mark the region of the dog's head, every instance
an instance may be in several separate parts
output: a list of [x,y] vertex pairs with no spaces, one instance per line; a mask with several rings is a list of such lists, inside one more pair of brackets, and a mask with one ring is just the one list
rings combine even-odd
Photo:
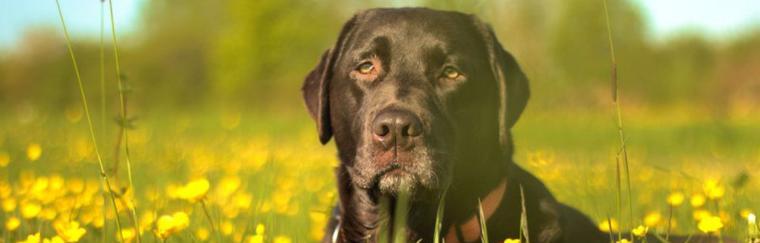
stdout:
[[323,54],[320,63],[307,75],[302,88],[306,106],[317,124],[320,140],[324,145],[334,136],[342,162],[356,186],[392,195],[400,192],[417,193],[421,191],[436,191],[451,178],[452,162],[467,164],[469,159],[486,159],[486,155],[495,151],[503,153],[508,142],[509,130],[525,107],[529,93],[527,80],[512,56],[502,48],[491,29],[475,17],[459,13],[418,8],[401,9],[372,9],[357,14],[344,25],[335,45]]

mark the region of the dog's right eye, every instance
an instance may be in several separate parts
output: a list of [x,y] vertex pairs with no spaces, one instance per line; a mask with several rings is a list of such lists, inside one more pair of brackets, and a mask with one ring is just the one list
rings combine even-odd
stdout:
[[371,74],[373,70],[374,71],[375,68],[373,63],[371,62],[364,62],[357,67],[357,71],[362,74],[366,74],[364,75]]

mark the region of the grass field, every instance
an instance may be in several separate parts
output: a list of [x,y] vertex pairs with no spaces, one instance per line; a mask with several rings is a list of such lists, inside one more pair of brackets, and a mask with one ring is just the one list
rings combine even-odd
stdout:
[[[190,112],[174,110],[138,110],[139,119],[133,128],[123,121],[120,127],[108,119],[108,115],[120,109],[121,120],[128,120],[125,88],[118,93],[121,106],[112,110],[105,109],[106,96],[100,102],[90,99],[91,115],[77,105],[61,110],[17,104],[17,110],[0,111],[0,191],[0,242],[200,242],[307,242],[321,240],[330,210],[337,200],[333,171],[337,164],[334,145],[320,146],[315,127],[304,111],[289,104],[275,104],[279,112],[246,112],[212,109]],[[630,165],[630,198],[627,190],[618,188],[616,156],[621,147],[613,107],[580,108],[576,106],[545,108],[530,106],[514,130],[517,162],[543,180],[559,200],[581,209],[608,231],[648,231],[656,235],[705,233],[722,235],[742,240],[758,235],[754,216],[760,209],[760,181],[756,179],[760,170],[760,116],[751,113],[752,106],[730,106],[718,113],[687,105],[668,107],[624,106],[625,141]],[[82,101],[87,102],[84,84],[81,79],[60,6],[59,13]],[[116,82],[122,86],[113,10],[110,11]],[[100,55],[101,85],[105,83],[103,32],[101,27]],[[612,53],[612,36],[607,19],[610,49]],[[101,24],[105,24],[104,9],[101,4]]]
[[[153,113],[144,116],[130,133],[131,164],[135,187],[118,200],[120,221],[126,239],[135,242],[134,224],[125,205],[134,206],[144,242],[162,241],[161,236],[170,242],[190,241],[303,242],[319,239],[336,194],[332,169],[337,164],[333,145],[320,146],[312,123],[305,114],[185,114]],[[625,117],[628,149],[630,155],[635,225],[645,224],[651,232],[665,233],[670,212],[668,197],[672,199],[673,231],[681,234],[698,233],[697,222],[708,215],[719,215],[724,225],[722,234],[742,239],[747,233],[746,215],[760,209],[760,181],[755,179],[760,168],[760,119],[747,115],[717,120],[676,109],[656,112],[632,109]],[[0,122],[0,200],[2,204],[2,239],[7,242],[22,240],[35,233],[41,233],[42,238],[65,235],[76,238],[84,229],[83,242],[118,241],[112,204],[101,192],[97,166],[82,113],[75,109],[59,112],[6,116]],[[579,208],[600,223],[610,216],[624,230],[631,230],[626,203],[622,221],[617,217],[614,154],[618,146],[613,119],[607,112],[586,110],[551,112],[529,109],[514,131],[517,148],[516,161],[543,179],[559,199]],[[107,168],[113,168],[115,132],[96,129]],[[111,182],[121,189],[128,184],[126,167],[123,161]],[[684,200],[678,203],[680,193]]]

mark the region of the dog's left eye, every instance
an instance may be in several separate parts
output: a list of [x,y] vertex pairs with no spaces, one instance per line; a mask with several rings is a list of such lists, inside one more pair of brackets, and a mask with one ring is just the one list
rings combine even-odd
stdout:
[[460,71],[455,68],[451,67],[447,67],[443,70],[442,75],[445,78],[452,79],[456,79],[461,76],[461,75]]
[[370,74],[375,68],[373,63],[371,62],[366,62],[361,64],[360,64],[357,69],[358,72],[362,74]]

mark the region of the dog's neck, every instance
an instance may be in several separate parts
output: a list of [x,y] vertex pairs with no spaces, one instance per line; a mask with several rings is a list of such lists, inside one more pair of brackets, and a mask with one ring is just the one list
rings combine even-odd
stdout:
[[[394,228],[391,224],[393,220],[393,207],[382,205],[367,191],[350,184],[346,184],[344,189],[351,194],[341,198],[344,211],[339,225],[334,233],[337,238],[337,242],[376,242],[382,234],[389,233]],[[481,228],[478,208],[482,209],[486,221],[499,209],[507,189],[507,178],[501,178],[498,183],[486,193],[477,197],[481,204],[470,205],[474,212],[467,216],[460,219],[454,219],[449,225],[442,225],[442,232],[447,232],[445,236],[445,242],[463,243],[475,241],[481,237]],[[407,232],[403,232],[409,237],[431,238],[435,217],[435,208],[439,205],[435,204],[420,205],[412,204],[410,211],[425,215],[407,215],[409,220]],[[395,206],[395,201],[390,203]],[[383,226],[388,229],[382,230]]]
[[[479,239],[481,235],[480,220],[478,215],[479,201],[481,202],[484,217],[487,220],[499,210],[507,190],[508,183],[507,168],[511,162],[511,153],[484,153],[468,156],[469,161],[490,161],[490,163],[456,163],[460,165],[468,164],[461,168],[454,168],[456,172],[452,179],[453,186],[449,188],[446,198],[443,224],[441,230],[445,237],[446,242],[471,242]],[[337,231],[333,232],[337,238],[337,242],[378,242],[380,234],[388,233],[384,228],[392,228],[393,214],[392,209],[382,207],[374,194],[364,189],[356,187],[352,182],[346,166],[341,165],[337,174],[341,193],[341,217]],[[409,208],[409,212],[415,215],[407,215],[407,234],[413,238],[432,239],[433,236],[438,200],[412,202]],[[505,163],[507,166],[494,168],[494,160],[498,164]],[[473,184],[467,183],[456,183],[456,181],[463,182],[478,182]]]
[[479,211],[461,224],[455,223],[451,224],[445,237],[445,242],[456,243],[472,242],[481,238],[482,230],[480,223],[481,211],[485,221],[493,215],[500,205],[505,193],[507,186],[507,181],[504,177],[496,187],[492,189],[489,193],[480,199],[478,207]]

